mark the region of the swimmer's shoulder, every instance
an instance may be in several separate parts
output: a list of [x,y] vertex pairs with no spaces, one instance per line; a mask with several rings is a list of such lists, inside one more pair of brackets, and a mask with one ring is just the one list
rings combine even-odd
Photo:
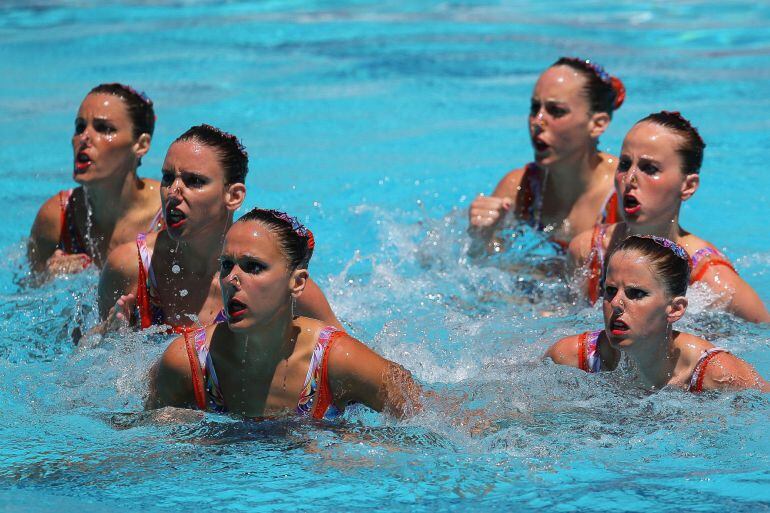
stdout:
[[144,210],[153,211],[150,213],[154,216],[161,207],[160,192],[160,182],[156,180],[147,178],[140,178],[142,193],[142,200],[141,209]]
[[329,323],[324,322],[320,320],[309,317],[301,316],[297,316],[294,320],[294,324],[300,331],[300,336],[303,341],[310,344],[315,345],[321,333],[325,328],[330,327]]
[[704,351],[714,348],[715,346],[706,340],[693,334],[674,331],[674,345],[680,352],[680,358],[683,364],[694,368]]
[[716,246],[710,242],[691,233],[687,233],[680,237],[680,243],[688,253],[690,256],[699,251],[707,248],[717,250]]
[[67,191],[62,191],[55,194],[45,201],[40,208],[33,223],[32,232],[32,237],[43,237],[47,239],[54,239],[58,242],[61,229],[62,201],[61,195]]
[[507,172],[498,183],[492,195],[496,197],[508,197],[515,200],[517,196],[528,165],[523,166]]
[[597,173],[595,175],[597,180],[603,183],[609,183],[611,187],[614,186],[614,177],[618,163],[618,157],[612,154],[604,152],[599,152],[599,157],[602,159],[599,165],[596,169]]
[[544,358],[550,358],[555,364],[575,367],[579,367],[579,358],[578,351],[580,334],[565,337],[552,344],[544,354]]
[[598,235],[602,235],[602,249],[606,252],[608,249],[611,241],[616,230],[621,223],[616,223],[612,224],[606,224],[596,225],[590,229],[582,232],[573,238],[570,242],[568,249],[568,255],[573,265],[579,266],[585,264],[594,248],[594,239],[597,234],[598,228]]
[[185,406],[194,403],[194,393],[192,383],[192,375],[191,362],[184,336],[180,336],[172,341],[151,370],[150,394],[147,403],[147,408],[159,408],[165,406]]
[[[703,390],[737,390],[749,388],[755,388],[766,392],[770,386],[756,371],[750,364],[729,352],[718,352],[710,358],[703,375]],[[684,363],[694,370],[705,351],[712,349],[716,346],[701,338],[687,333],[679,333],[676,337],[676,344],[678,348],[683,349],[681,357],[686,359]]]

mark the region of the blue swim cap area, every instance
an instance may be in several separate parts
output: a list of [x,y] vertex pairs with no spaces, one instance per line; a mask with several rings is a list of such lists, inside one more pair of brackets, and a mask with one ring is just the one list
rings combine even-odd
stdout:
[[[671,389],[655,393],[627,386],[627,376],[587,374],[541,362],[541,354],[557,338],[602,326],[601,310],[573,302],[565,283],[532,266],[556,255],[539,234],[522,231],[506,254],[477,263],[467,259],[467,207],[479,192],[489,193],[503,174],[533,158],[526,126],[532,88],[540,73],[562,55],[591,58],[624,81],[628,94],[599,146],[615,155],[633,122],[661,109],[680,110],[700,131],[707,145],[698,193],[683,205],[682,225],[724,251],[766,304],[770,304],[767,143],[770,120],[770,6],[745,0],[669,2],[389,1],[125,2],[116,7],[94,1],[9,1],[0,8],[0,170],[2,202],[0,292],[0,511],[27,511],[319,511],[376,509],[380,511],[763,511],[770,502],[769,400],[755,392],[694,395]],[[79,102],[95,84],[118,81],[145,92],[155,102],[156,133],[139,173],[157,180],[168,144],[192,125],[208,123],[239,136],[250,155],[247,199],[238,216],[256,205],[290,212],[314,232],[316,244],[310,271],[351,333],[386,357],[402,364],[440,398],[421,415],[400,423],[360,409],[329,425],[290,419],[256,423],[191,411],[148,413],[143,411],[147,370],[169,341],[165,334],[122,333],[93,348],[74,347],[69,333],[77,326],[96,323],[96,270],[31,287],[27,283],[26,239],[38,208],[53,193],[73,186],[70,138]],[[679,329],[696,333],[752,363],[763,376],[770,377],[770,326],[744,323],[727,314],[705,310],[697,295]]]

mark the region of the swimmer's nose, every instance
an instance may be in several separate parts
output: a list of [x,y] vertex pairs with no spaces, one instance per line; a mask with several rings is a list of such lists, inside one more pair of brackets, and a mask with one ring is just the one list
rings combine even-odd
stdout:
[[85,147],[91,143],[91,135],[90,130],[87,126],[83,131],[78,134],[75,134],[74,139],[76,143],[80,148]]
[[174,179],[172,183],[167,186],[169,198],[176,198],[181,199],[182,193],[182,188],[184,185],[182,180],[179,176]]
[[533,126],[542,129],[546,124],[545,115],[542,107],[537,113],[537,114],[532,117],[532,122]]
[[620,292],[618,292],[612,299],[610,303],[614,313],[618,314],[622,314],[625,309],[625,304]]

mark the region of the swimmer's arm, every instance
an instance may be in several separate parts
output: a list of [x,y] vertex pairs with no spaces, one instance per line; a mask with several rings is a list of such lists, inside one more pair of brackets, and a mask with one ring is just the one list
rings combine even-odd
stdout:
[[593,228],[582,232],[574,237],[569,243],[568,252],[568,261],[569,269],[573,271],[573,272],[584,267],[587,263],[590,255],[593,236]]
[[116,247],[109,255],[101,274],[98,288],[99,300],[99,312],[101,320],[105,320],[116,303],[123,295],[136,293],[138,278],[138,256],[136,244],[132,242]]
[[38,212],[31,229],[27,247],[27,252],[33,271],[38,272],[44,272],[46,269],[46,262],[53,254],[58,244],[60,235],[61,225],[60,227],[61,219],[60,207],[58,195],[54,195],[44,203]]
[[318,285],[309,277],[307,283],[302,293],[297,299],[296,303],[298,315],[313,318],[321,321],[328,325],[331,325],[341,329],[343,328],[340,322],[336,317],[325,295]]
[[542,358],[549,358],[556,364],[569,366],[579,368],[578,345],[579,334],[563,338],[551,345]]
[[480,195],[475,198],[469,208],[469,224],[468,233],[472,239],[472,244],[469,250],[470,256],[475,257],[493,253],[501,241],[495,236],[495,232],[505,213],[512,210],[516,213],[516,204],[519,186],[524,174],[524,167],[508,172],[499,182],[490,197]]
[[733,390],[756,389],[762,392],[770,392],[770,384],[765,380],[758,373],[750,364],[739,358],[729,353],[720,353],[713,356],[709,362],[704,375],[703,386],[703,390]]
[[158,362],[154,364],[149,373],[149,393],[144,409],[155,409],[167,406],[182,407],[189,407],[195,404],[194,392],[192,388],[192,374],[184,337],[179,337],[173,341],[165,351]]
[[342,408],[351,402],[360,402],[377,411],[386,413],[397,418],[404,418],[418,413],[422,408],[421,399],[422,389],[413,379],[410,372],[399,365],[380,356],[360,342],[344,333],[331,345],[328,364],[329,381],[334,397],[335,404]]
[[727,299],[726,309],[737,316],[752,322],[770,322],[770,313],[758,295],[750,285],[731,269],[722,265],[716,265],[710,267],[701,279],[716,293]]
[[502,198],[510,198],[512,201],[512,207],[515,209],[520,185],[523,178],[526,167],[522,167],[508,172],[498,183],[491,196]]
[[593,236],[593,228],[580,233],[571,240],[568,249],[568,257],[567,268],[568,276],[573,277],[577,277],[580,287],[580,291],[585,297],[589,297],[588,290],[588,279],[584,276],[592,248]]

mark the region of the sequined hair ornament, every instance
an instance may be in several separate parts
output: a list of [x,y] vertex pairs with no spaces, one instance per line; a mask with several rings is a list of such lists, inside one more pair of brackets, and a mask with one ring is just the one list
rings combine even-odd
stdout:
[[302,238],[306,239],[308,249],[313,250],[315,245],[314,238],[312,231],[304,226],[297,218],[284,212],[270,209],[264,209],[264,211],[270,214],[275,218],[284,222],[290,225],[295,234]]
[[250,221],[261,222],[276,233],[279,245],[287,258],[291,269],[307,268],[313,253],[315,242],[313,233],[294,217],[282,211],[268,209],[254,208],[238,219],[236,223]]
[[671,240],[666,238],[653,235],[637,235],[637,237],[650,240],[661,246],[670,250],[674,253],[677,257],[682,259],[689,263],[690,263],[690,258],[688,254],[684,248]]
[[593,62],[589,59],[582,59],[573,57],[559,59],[563,62],[570,62],[592,73],[600,80],[611,87],[615,94],[613,105],[613,109],[616,110],[623,104],[626,96],[626,90],[622,81],[618,78],[609,74],[603,67],[597,63]]

